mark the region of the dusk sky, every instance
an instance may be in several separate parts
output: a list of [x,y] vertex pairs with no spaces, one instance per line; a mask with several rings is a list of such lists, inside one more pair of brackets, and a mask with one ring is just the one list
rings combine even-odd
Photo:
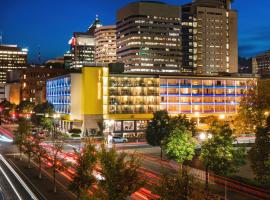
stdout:
[[[68,45],[68,41],[71,37],[74,31],[86,31],[89,26],[93,21],[97,13],[99,15],[103,25],[115,24],[115,19],[116,11],[129,2],[133,2],[133,0],[44,0],[0,0],[0,31],[3,35],[3,44],[19,44],[20,46],[29,48],[30,56],[30,62],[36,62],[39,47],[41,52],[42,62],[50,58],[63,56],[64,52],[69,49]],[[232,7],[238,10],[239,20],[239,55],[248,57],[270,49],[270,14],[269,10],[270,4],[270,0],[260,0],[256,1],[246,0],[236,0]],[[178,5],[193,1],[191,0],[168,0],[163,2]]]

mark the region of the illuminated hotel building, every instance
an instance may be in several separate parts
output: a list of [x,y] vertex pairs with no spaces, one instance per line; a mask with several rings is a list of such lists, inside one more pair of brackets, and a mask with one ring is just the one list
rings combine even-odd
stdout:
[[24,69],[27,67],[27,60],[28,50],[19,48],[17,45],[0,45],[0,83],[6,83],[7,79],[7,73],[8,71]]
[[125,71],[134,72],[180,72],[181,68],[181,35],[180,37],[181,29],[181,8],[178,6],[169,5],[161,2],[147,1],[142,1],[138,2],[130,3],[129,4],[117,12],[117,62],[125,63]]
[[114,73],[107,67],[93,66],[83,67],[81,74],[77,74],[75,79],[72,74],[51,79],[47,82],[47,100],[55,106],[57,112],[69,116],[66,124],[75,126],[84,130],[98,129],[97,120],[103,120],[108,121],[113,120],[114,134],[137,135],[143,134],[148,121],[152,119],[154,112],[160,110],[167,110],[170,115],[185,114],[191,118],[199,116],[219,115],[230,116],[236,114],[239,103],[241,99],[245,94],[250,82],[255,81],[253,78],[241,77],[225,77],[201,76],[197,77],[193,76],[169,75],[164,74],[158,75],[127,74],[119,73]]
[[112,26],[103,26],[96,28],[95,33],[95,62],[98,63],[104,63],[102,64],[115,63],[116,61],[116,26],[114,25],[110,25]]
[[241,99],[245,94],[245,92],[249,86],[247,78],[228,77],[183,77],[160,77],[160,96],[161,100],[160,107],[161,110],[167,110],[171,114],[186,114],[192,117],[193,114],[201,114],[201,116],[213,115],[218,114],[232,115],[237,112],[237,108]]
[[183,55],[182,62],[183,71],[187,72],[191,72],[195,74],[212,75],[216,75],[221,72],[236,73],[238,72],[238,22],[237,11],[230,9],[230,0],[196,0],[191,3],[182,6],[182,51]]

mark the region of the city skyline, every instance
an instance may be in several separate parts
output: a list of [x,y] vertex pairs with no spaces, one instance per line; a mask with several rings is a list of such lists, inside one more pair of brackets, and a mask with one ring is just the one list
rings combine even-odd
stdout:
[[[69,49],[68,40],[72,37],[72,33],[76,31],[86,31],[89,26],[93,21],[97,13],[101,20],[103,25],[108,25],[115,24],[116,11],[121,8],[126,4],[135,1],[131,0],[117,1],[112,3],[112,1],[106,0],[101,3],[96,1],[89,2],[84,0],[76,2],[76,6],[73,2],[67,1],[64,6],[59,2],[52,2],[51,0],[44,2],[36,2],[31,0],[23,3],[16,1],[12,3],[6,2],[2,4],[2,11],[0,15],[2,19],[0,23],[0,30],[3,36],[3,44],[18,44],[29,49],[29,62],[38,62],[38,52],[41,51],[41,60],[42,62],[54,57],[59,57],[63,56],[64,52]],[[239,55],[246,57],[253,56],[269,49],[268,33],[270,30],[270,26],[264,25],[264,19],[270,14],[262,11],[270,5],[270,2],[264,1],[257,5],[251,5],[241,1],[235,1],[231,7],[238,10],[239,20]],[[192,1],[188,0],[175,1],[177,0],[163,1],[174,5],[182,5]],[[76,16],[71,14],[76,12]],[[250,15],[251,11],[254,14]],[[22,34],[17,34],[19,32]]]

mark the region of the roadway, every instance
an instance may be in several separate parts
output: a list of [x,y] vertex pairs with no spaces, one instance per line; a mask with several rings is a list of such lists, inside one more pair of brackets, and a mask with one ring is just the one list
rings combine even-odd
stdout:
[[[114,144],[118,152],[122,151],[131,154],[135,152],[141,159],[142,168],[141,171],[142,175],[145,170],[147,175],[152,174],[149,176],[158,176],[162,173],[166,173],[173,174],[178,172],[179,166],[176,162],[171,160],[166,160],[168,159],[162,161],[160,158],[160,147],[153,147],[144,142],[135,143],[122,143]],[[221,196],[227,196],[228,199],[247,200],[256,200],[261,199],[256,197],[248,195],[248,193],[240,192],[234,190],[230,190],[229,187],[225,188],[224,184],[219,185],[214,183],[210,186],[212,191]],[[79,148],[83,145],[79,141],[75,141],[69,140],[71,141],[66,142],[64,146],[64,151],[71,153],[74,148]],[[199,169],[191,168],[194,173],[199,174],[203,183],[205,179],[205,175],[204,171]],[[154,179],[153,182],[158,183],[158,179]],[[149,189],[152,187],[147,187],[145,188]],[[218,181],[224,181],[223,179]]]
[[[115,146],[118,151],[124,151],[128,153],[132,153],[135,151],[142,159],[142,167],[141,171],[151,176],[155,176],[155,174],[159,174],[165,171],[172,173],[176,172],[178,166],[175,162],[166,160],[167,161],[161,161],[159,157],[160,152],[160,148],[154,148],[143,142],[135,143],[116,144]],[[67,194],[66,188],[68,185],[70,180],[70,176],[66,173],[62,173],[58,177],[57,183],[61,186],[61,190]],[[64,149],[65,152],[73,152],[73,148],[80,148],[82,145],[79,140],[73,141],[75,140],[70,140],[65,142]],[[230,191],[228,188],[227,194],[230,199],[236,199],[243,200],[247,199],[252,200],[259,199],[245,196],[241,193]],[[14,165],[22,165],[18,166],[21,170],[23,167],[22,162],[17,160],[18,161],[14,160]],[[220,195],[224,195],[224,187],[218,187],[217,191]],[[51,177],[51,174],[48,170],[44,169],[43,174],[47,177]],[[29,177],[33,176],[33,172],[24,172]],[[6,147],[3,151],[10,152],[10,148]],[[31,163],[33,164],[35,172],[37,167],[35,163]],[[67,195],[71,198],[64,198],[66,199],[72,199],[72,195]],[[39,189],[43,189],[41,185],[41,188],[37,185]],[[24,162],[26,166],[26,158]],[[51,178],[50,178],[49,182],[52,182]],[[0,149],[1,153],[3,150]],[[159,181],[157,179],[155,182]],[[50,197],[46,199],[51,199]],[[1,128],[0,131],[1,133]],[[49,143],[51,142],[46,142]]]
[[[24,199],[31,200],[38,200],[37,196],[36,196],[21,178],[18,174],[5,158],[0,153],[0,199],[5,200],[26,200]],[[6,147],[11,145],[10,144],[8,145],[2,142],[0,142],[0,148],[1,150]]]

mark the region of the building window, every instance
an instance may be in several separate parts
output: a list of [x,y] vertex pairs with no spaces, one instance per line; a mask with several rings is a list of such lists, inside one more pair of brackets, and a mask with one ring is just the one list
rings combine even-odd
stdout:
[[115,122],[114,131],[121,131],[122,129],[122,125],[121,121],[117,121]]
[[129,131],[134,130],[134,121],[124,121],[123,123],[123,127],[124,131]]
[[136,126],[136,130],[145,130],[147,126],[147,121],[137,121]]

